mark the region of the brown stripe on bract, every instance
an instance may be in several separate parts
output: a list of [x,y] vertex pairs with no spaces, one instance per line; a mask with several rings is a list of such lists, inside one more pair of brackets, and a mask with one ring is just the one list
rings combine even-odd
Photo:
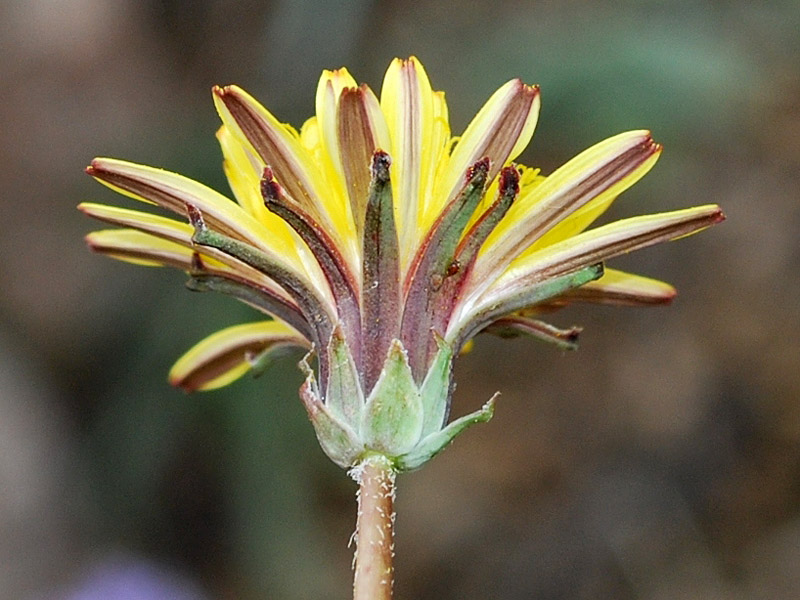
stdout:
[[562,275],[530,281],[515,279],[500,289],[492,288],[491,298],[480,298],[467,314],[462,316],[458,323],[451,323],[447,336],[455,349],[459,349],[470,338],[498,319],[524,311],[529,311],[540,304],[550,302],[555,298],[560,298],[566,291],[602,277],[604,268],[603,263],[595,263]]
[[277,293],[274,283],[272,288],[257,284],[252,281],[227,273],[212,269],[207,269],[197,264],[193,257],[191,276],[185,286],[192,291],[211,291],[231,296],[260,311],[270,316],[281,320],[293,327],[308,339],[312,338],[313,332],[310,325],[294,300],[283,296],[283,290]]
[[[274,180],[272,170],[268,166],[264,171],[261,187],[262,195],[267,209],[279,216],[291,226],[310,249],[321,269],[331,289],[339,316],[346,325],[348,331],[358,331],[361,319],[357,283],[338,247],[328,232],[323,229],[313,216],[304,211],[299,205],[284,195],[280,185]],[[352,350],[357,358],[360,352],[358,339],[351,339]]]
[[[459,211],[463,210],[466,200],[466,192],[469,187],[474,184],[474,180],[479,180],[484,191],[488,181],[487,175],[491,169],[491,162],[488,157],[484,157],[467,168],[456,196],[447,203],[422,239],[412,260],[406,272],[404,283],[404,293],[407,297],[415,282],[419,283],[419,274],[423,270],[422,262],[432,263],[437,256],[443,260],[452,260],[455,256],[455,244],[449,256],[442,256],[443,253],[437,253],[443,233],[453,221]],[[460,231],[456,243],[462,236]]]
[[447,271],[454,271],[452,277],[460,273],[461,267],[456,261],[456,249],[471,216],[483,197],[488,182],[487,175],[491,167],[490,159],[484,157],[467,169],[464,184],[457,196],[449,202],[425,236],[409,268],[404,285],[404,310],[402,326],[402,340],[409,353],[409,361],[416,378],[423,377],[429,359],[435,351],[433,332],[449,319],[452,303],[447,294],[450,290],[449,286],[443,289]]
[[390,171],[391,160],[387,152],[377,151],[373,156],[371,169],[372,177],[364,224],[363,241],[362,290],[362,368],[365,396],[369,392],[379,376],[391,341],[397,337],[401,312],[400,291],[399,245],[394,215]]
[[262,195],[266,208],[282,218],[301,238],[311,250],[330,284],[338,301],[358,304],[357,282],[334,239],[313,216],[304,210],[300,205],[284,194],[281,185],[274,180],[272,170],[266,166],[261,184]]
[[431,326],[434,331],[446,331],[455,308],[460,298],[464,286],[469,278],[479,251],[482,245],[513,203],[519,193],[519,173],[513,165],[504,168],[501,172],[497,196],[494,202],[481,215],[463,236],[455,250],[455,257],[445,272],[441,287],[437,292],[438,296]]
[[[187,203],[187,211],[195,228],[194,243],[201,246],[215,248],[252,267],[279,283],[301,309],[313,331],[312,341],[320,347],[327,343],[332,329],[335,309],[315,286],[315,282],[310,281],[291,267],[282,264],[252,245],[226,236],[206,227],[200,210]],[[327,375],[324,369],[325,365],[320,363],[320,380],[324,382]]]
[[582,331],[582,327],[574,326],[567,329],[558,328],[546,322],[518,315],[510,315],[497,320],[483,330],[503,337],[524,334],[554,344],[563,349],[570,350],[577,349],[579,336]]
[[[495,200],[481,215],[464,235],[456,250],[456,256],[460,263],[467,269],[471,267],[481,247],[493,230],[504,216],[518,196],[520,175],[516,168],[512,165],[504,168],[501,172],[497,196]],[[468,273],[462,273],[463,278]]]

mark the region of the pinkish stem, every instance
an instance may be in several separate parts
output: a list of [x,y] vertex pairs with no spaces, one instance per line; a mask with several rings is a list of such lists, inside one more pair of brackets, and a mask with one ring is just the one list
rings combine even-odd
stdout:
[[383,456],[375,455],[366,459],[352,471],[353,478],[359,483],[355,565],[354,582],[354,600],[391,600],[393,587],[394,525],[395,472],[390,462]]

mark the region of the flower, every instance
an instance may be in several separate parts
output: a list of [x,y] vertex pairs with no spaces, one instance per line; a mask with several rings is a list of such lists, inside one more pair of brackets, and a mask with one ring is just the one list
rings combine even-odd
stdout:
[[106,158],[96,158],[86,172],[115,191],[175,212],[184,220],[86,202],[78,207],[86,214],[123,228],[99,231],[86,236],[92,250],[138,264],[175,266],[189,273],[189,289],[226,293],[269,315],[270,319],[225,329],[198,343],[172,367],[170,382],[187,390],[216,388],[264,365],[285,348],[301,346],[316,355],[316,373],[305,358],[301,363],[307,378],[299,391],[324,451],[339,465],[348,469],[371,454],[385,455],[399,471],[420,467],[469,425],[492,417],[493,399],[476,412],[448,423],[454,358],[477,333],[528,334],[568,349],[575,346],[578,329],[561,330],[536,318],[541,313],[577,301],[635,305],[669,303],[676,291],[665,283],[603,267],[606,260],[626,252],[694,233],[725,218],[715,205],[626,219],[588,230],[614,199],[651,169],[662,149],[646,131],[629,131],[596,144],[549,175],[512,163],[532,138],[540,106],[539,89],[514,79],[495,91],[460,137],[451,137],[444,94],[433,90],[421,63],[415,58],[391,62],[378,98],[366,84],[358,85],[345,68],[323,72],[316,93],[316,113],[298,131],[280,121],[237,86],[215,87],[212,95],[223,124],[217,134],[224,157],[224,169],[237,202],[176,173]]

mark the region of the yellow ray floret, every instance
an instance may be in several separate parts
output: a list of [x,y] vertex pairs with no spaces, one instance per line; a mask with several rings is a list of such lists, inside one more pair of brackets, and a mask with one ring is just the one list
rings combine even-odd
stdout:
[[300,333],[283,322],[277,321],[263,321],[229,327],[215,333],[199,342],[183,355],[170,370],[169,377],[170,383],[187,391],[215,389],[227,385],[249,371],[264,353],[272,351],[279,347],[308,347],[308,343]]

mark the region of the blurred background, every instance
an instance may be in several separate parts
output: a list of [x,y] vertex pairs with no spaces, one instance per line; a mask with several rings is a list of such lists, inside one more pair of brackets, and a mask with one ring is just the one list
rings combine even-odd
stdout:
[[335,599],[349,596],[355,486],[319,449],[295,392],[301,380],[293,358],[282,360],[258,380],[246,379],[222,391],[186,396],[164,381],[170,365],[187,347],[218,328],[254,318],[253,311],[226,298],[187,293],[180,272],[135,267],[89,254],[81,238],[95,226],[73,208],[81,200],[116,202],[116,196],[81,173],[93,156],[106,155],[169,168],[228,192],[214,135],[218,122],[209,94],[212,84],[239,83],[280,118],[299,126],[311,113],[319,71],[344,65],[376,90],[392,57],[420,56],[436,89],[446,90],[454,132],[460,132],[489,95],[512,76],[541,85],[543,103],[537,134],[519,161],[550,171],[588,146],[622,130],[647,127],[666,148],[656,169],[618,200],[605,220],[714,202],[722,204],[729,221],[696,237],[624,257],[612,265],[670,281],[681,291],[673,306],[655,309],[574,308],[553,316],[556,325],[585,325],[581,350],[567,355],[533,341],[484,338],[458,363],[454,415],[473,410],[497,390],[504,392],[492,423],[471,430],[423,470],[399,478],[396,597],[426,599],[794,599],[800,586],[800,321],[796,307],[800,292],[800,4],[795,1],[445,1],[6,0],[0,4],[0,135],[0,252],[0,597],[17,599]]

